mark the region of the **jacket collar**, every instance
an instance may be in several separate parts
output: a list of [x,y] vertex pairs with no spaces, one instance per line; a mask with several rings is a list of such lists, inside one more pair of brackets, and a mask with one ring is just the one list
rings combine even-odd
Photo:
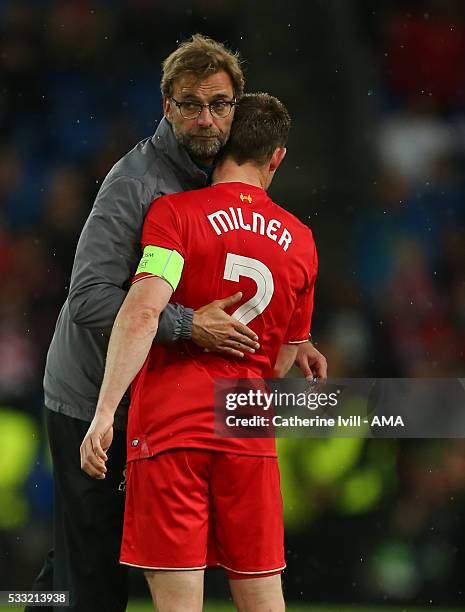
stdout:
[[154,147],[165,157],[174,168],[177,175],[193,187],[202,187],[208,184],[209,178],[205,172],[197,166],[190,157],[185,148],[177,142],[171,125],[164,116],[159,124],[157,129],[151,140]]

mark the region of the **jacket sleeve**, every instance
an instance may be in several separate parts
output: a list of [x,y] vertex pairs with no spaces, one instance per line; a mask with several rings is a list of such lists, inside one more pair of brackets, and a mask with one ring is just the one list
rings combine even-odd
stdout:
[[[79,239],[72,272],[68,301],[71,317],[75,324],[92,329],[110,329],[125,297],[141,255],[140,240],[144,216],[144,203],[151,200],[142,181],[126,176],[120,176],[113,178],[110,174],[104,181]],[[160,320],[160,328],[155,341],[168,342],[190,337],[192,325],[192,311],[179,305],[169,305]]]

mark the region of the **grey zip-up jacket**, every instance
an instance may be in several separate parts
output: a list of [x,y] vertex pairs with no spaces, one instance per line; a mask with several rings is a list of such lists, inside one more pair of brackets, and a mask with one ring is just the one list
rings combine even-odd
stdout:
[[[113,167],[103,182],[79,239],[72,272],[69,295],[60,312],[47,357],[44,380],[45,404],[49,409],[87,421],[92,421],[103,375],[108,339],[102,330],[110,328],[130,286],[130,282],[141,257],[140,240],[144,218],[151,202],[162,195],[203,187],[208,183],[208,177],[191,159],[184,148],[177,143],[170,124],[163,118],[153,136],[140,142]],[[162,343],[191,338],[193,311],[180,305],[168,305],[161,317],[156,342]],[[127,393],[115,414],[115,428],[125,428],[129,398]]]

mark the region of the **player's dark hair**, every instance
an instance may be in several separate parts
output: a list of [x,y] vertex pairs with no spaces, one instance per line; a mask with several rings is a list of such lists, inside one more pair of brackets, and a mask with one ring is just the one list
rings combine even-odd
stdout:
[[237,164],[241,165],[246,162],[252,162],[260,166],[270,160],[276,148],[285,147],[291,123],[289,114],[285,106],[276,98],[266,93],[251,93],[243,95],[236,108],[229,139],[221,154],[222,158],[227,157],[232,158]]
[[178,77],[187,74],[191,75],[197,80],[201,80],[221,71],[225,71],[231,78],[235,98],[239,99],[243,95],[244,85],[244,79],[239,52],[234,53],[221,43],[200,34],[195,34],[188,40],[181,43],[162,63],[163,71],[161,86],[162,95],[168,97],[173,95],[173,84]]

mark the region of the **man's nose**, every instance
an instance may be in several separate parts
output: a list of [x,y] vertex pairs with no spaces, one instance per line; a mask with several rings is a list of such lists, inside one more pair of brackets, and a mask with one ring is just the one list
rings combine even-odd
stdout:
[[208,107],[203,107],[201,112],[199,116],[198,117],[198,122],[199,126],[204,127],[209,127],[213,124],[213,120],[212,116]]

